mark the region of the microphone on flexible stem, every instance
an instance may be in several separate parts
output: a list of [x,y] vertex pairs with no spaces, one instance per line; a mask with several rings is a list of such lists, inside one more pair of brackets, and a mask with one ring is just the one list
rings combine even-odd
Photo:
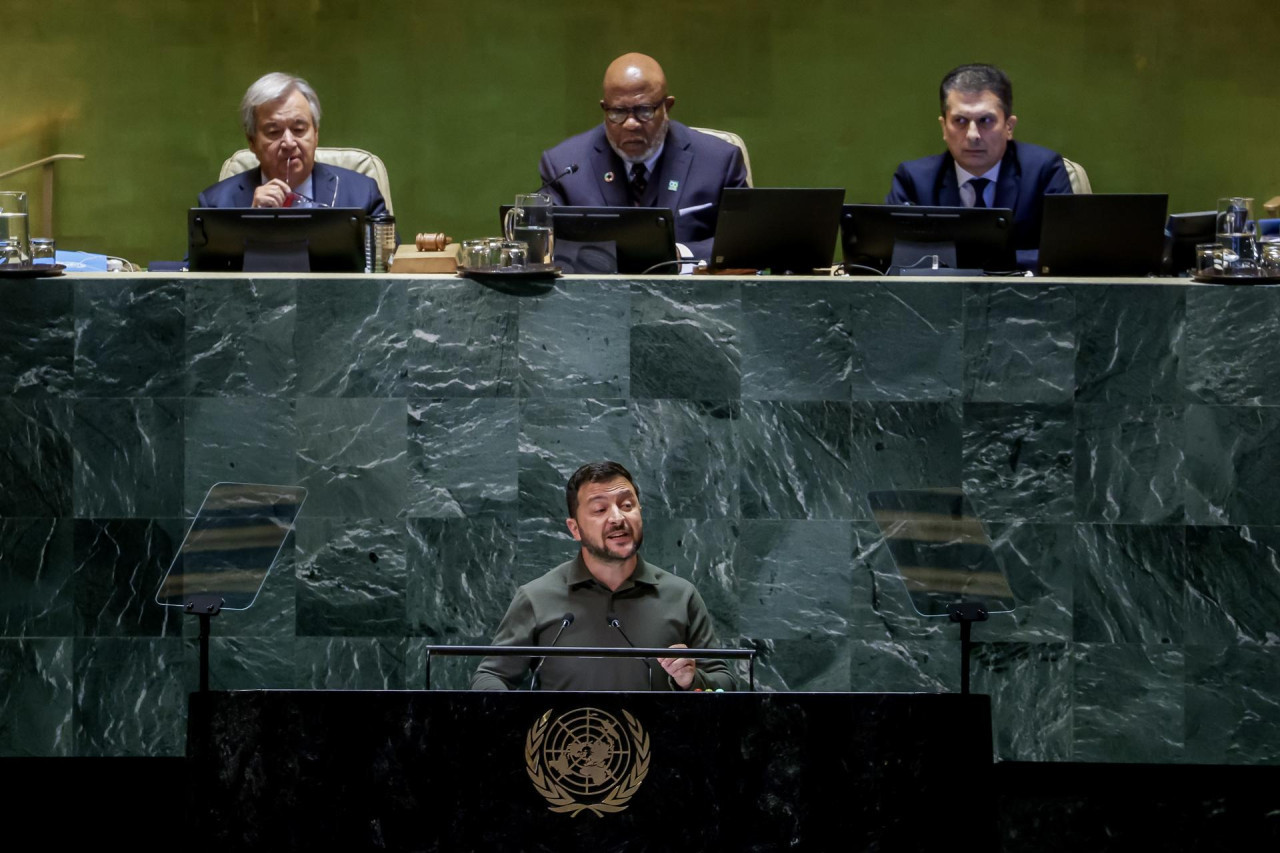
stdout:
[[[546,648],[554,647],[559,641],[559,635],[564,634],[564,629],[573,624],[573,613],[564,613],[564,617],[561,621],[561,628],[556,632],[556,636],[552,640],[552,644]],[[543,667],[543,663],[547,662],[547,655],[542,657],[538,658],[538,666],[534,666],[534,678],[530,679],[529,684],[529,689],[534,690],[538,689],[538,675]]]
[[541,186],[535,191],[535,194],[540,193],[554,185],[569,175],[575,173],[580,169],[578,163],[572,163],[559,172],[556,176],[543,182]]
[[[606,621],[608,626],[617,629],[619,633],[630,648],[636,648],[623,629],[615,613],[610,612],[607,614]],[[653,691],[653,666],[647,658],[640,658],[648,670],[649,690]]]

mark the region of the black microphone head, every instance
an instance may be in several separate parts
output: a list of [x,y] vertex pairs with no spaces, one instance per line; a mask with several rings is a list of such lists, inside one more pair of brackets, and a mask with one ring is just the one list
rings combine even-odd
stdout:
[[609,612],[606,617],[606,624],[611,627],[617,628],[620,627],[620,623],[615,613],[613,612]]
[[566,612],[563,617],[562,624],[565,627],[567,627],[573,623],[575,618],[574,614],[571,612]]
[[572,163],[565,169],[565,174],[571,174],[576,173],[579,169],[579,165],[576,163]]

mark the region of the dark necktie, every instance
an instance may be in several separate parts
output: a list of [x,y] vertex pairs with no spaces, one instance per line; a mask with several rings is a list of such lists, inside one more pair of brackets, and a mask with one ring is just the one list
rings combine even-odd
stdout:
[[974,178],[968,182],[975,192],[975,199],[973,207],[978,208],[987,208],[984,196],[986,186],[991,183],[990,179],[980,178]]
[[644,163],[637,163],[632,166],[630,177],[630,186],[632,193],[633,200],[638,204],[643,197],[647,184],[647,171]]

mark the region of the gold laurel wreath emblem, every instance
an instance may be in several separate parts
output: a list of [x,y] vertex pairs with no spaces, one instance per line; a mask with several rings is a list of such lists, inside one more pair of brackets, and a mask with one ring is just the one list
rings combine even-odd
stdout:
[[578,802],[544,770],[541,751],[552,711],[548,709],[534,724],[527,733],[525,747],[526,770],[535,789],[548,801],[550,810],[559,813],[567,813],[574,817],[585,810],[602,817],[607,813],[616,813],[624,810],[647,776],[650,762],[650,742],[647,734],[637,720],[628,711],[622,710],[635,750],[635,760],[629,774],[599,802],[588,803]]

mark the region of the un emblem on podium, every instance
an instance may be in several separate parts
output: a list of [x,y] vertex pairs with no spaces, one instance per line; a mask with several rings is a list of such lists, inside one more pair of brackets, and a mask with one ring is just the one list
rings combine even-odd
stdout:
[[624,810],[649,772],[650,746],[648,735],[634,717],[624,709],[625,725],[612,715],[595,708],[585,707],[564,713],[552,720],[550,709],[536,720],[527,733],[525,745],[526,769],[535,789],[549,802],[551,811],[576,816],[585,809],[599,816]]

